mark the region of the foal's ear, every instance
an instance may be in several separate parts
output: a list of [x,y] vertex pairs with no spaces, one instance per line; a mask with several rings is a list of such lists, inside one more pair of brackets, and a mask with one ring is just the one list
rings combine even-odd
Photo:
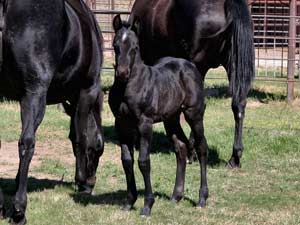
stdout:
[[118,14],[114,17],[113,22],[113,27],[115,32],[116,32],[121,29],[123,25],[122,26],[122,22],[120,14]]
[[137,35],[138,36],[140,35],[141,29],[141,23],[139,18],[138,17],[134,17],[133,22],[131,26],[131,28]]

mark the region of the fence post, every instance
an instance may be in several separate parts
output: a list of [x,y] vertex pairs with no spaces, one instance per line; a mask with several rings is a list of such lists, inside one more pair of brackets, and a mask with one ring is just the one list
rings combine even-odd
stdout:
[[289,103],[293,101],[294,99],[294,83],[295,63],[295,59],[296,39],[296,0],[290,0],[290,14],[289,31],[289,35],[288,54],[288,76],[287,99]]

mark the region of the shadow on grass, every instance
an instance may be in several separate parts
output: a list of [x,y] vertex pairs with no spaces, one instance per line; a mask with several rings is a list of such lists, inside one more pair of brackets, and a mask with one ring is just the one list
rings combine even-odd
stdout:
[[217,149],[217,147],[213,146],[209,146],[208,149],[208,166],[213,167],[211,168],[218,167],[225,167],[227,164],[227,162],[223,159],[220,158],[219,153]]
[[[74,201],[75,202],[84,206],[87,206],[88,204],[101,205],[115,205],[120,206],[120,207],[124,205],[126,201],[127,191],[123,190],[118,190],[118,191],[106,193],[101,194],[92,196],[78,193],[74,193],[70,194]],[[168,200],[171,200],[171,197],[164,193],[156,192],[154,192],[154,196]],[[196,206],[196,202],[189,198],[185,197],[184,196],[183,200],[188,201],[192,206]],[[144,196],[144,190],[138,190],[138,197]]]
[[[69,195],[73,198],[74,202],[78,203],[85,206],[89,204],[100,205],[117,205],[122,206],[125,202],[127,194],[128,193],[124,190],[118,190],[118,191],[96,195],[89,195],[78,193],[72,193]],[[140,191],[138,191],[138,195],[142,194],[142,192]]]
[[[152,144],[152,148],[151,153],[154,154],[161,153],[165,154],[169,154],[174,153],[174,148],[173,144],[165,134],[164,132],[160,132],[154,131],[153,134]],[[208,165],[212,167],[214,167],[225,166],[227,162],[219,157],[219,153],[216,146],[209,146],[208,151]],[[118,145],[119,143],[117,139],[117,136],[114,130],[114,126],[104,126],[104,133],[106,142],[108,142],[113,143]]]
[[[280,93],[274,93],[260,90],[256,88],[252,88],[249,93],[248,96],[248,98],[253,98],[258,100],[259,102],[266,103],[269,101],[282,101],[286,100],[286,96]],[[229,93],[228,86],[224,85],[215,85],[217,86],[210,87],[205,89],[205,93],[206,97],[211,98],[217,98],[215,99],[224,98],[229,98],[231,97]]]
[[[172,144],[164,133],[165,132],[160,132],[154,131],[153,134],[152,145],[152,149],[151,153],[156,153],[160,152],[161,153],[165,153],[170,154],[168,153],[174,152]],[[112,143],[118,145],[119,145],[117,134],[116,134],[114,126],[103,126],[104,134],[105,138],[105,142]]]
[[[57,186],[62,186],[67,187],[71,189],[73,189],[73,184],[72,182],[68,182],[56,180],[44,179],[38,179],[33,177],[29,177],[28,180],[28,186],[27,190],[28,193],[33,192],[37,192],[50,189],[54,189]],[[0,186],[4,194],[5,198],[5,203],[4,205],[6,209],[11,209],[12,205],[12,204],[11,200],[15,193],[16,186],[15,184],[15,180],[13,179],[0,178]]]

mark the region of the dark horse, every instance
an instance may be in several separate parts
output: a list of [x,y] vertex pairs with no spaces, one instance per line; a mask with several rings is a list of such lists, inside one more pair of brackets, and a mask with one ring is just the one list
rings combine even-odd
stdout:
[[144,206],[140,215],[150,215],[154,200],[150,177],[150,154],[152,135],[152,129],[153,123],[164,122],[165,129],[168,136],[174,143],[177,161],[177,165],[176,180],[172,197],[172,201],[178,202],[183,198],[186,164],[186,158],[189,146],[189,141],[186,137],[180,125],[180,114],[183,113],[185,118],[194,134],[195,141],[194,145],[201,167],[201,182],[198,207],[204,207],[208,196],[208,190],[206,176],[207,152],[207,143],[204,135],[203,118],[205,107],[203,86],[203,82],[198,70],[194,64],[187,60],[170,57],[165,57],[161,59],[153,66],[149,66],[145,65],[140,56],[139,45],[137,36],[135,32],[139,33],[139,23],[137,19],[131,28],[128,24],[122,22],[118,14],[114,19],[113,25],[116,34],[113,43],[116,55],[116,69],[115,80],[109,94],[109,104],[116,119],[115,126],[118,134],[121,147],[121,157],[124,170],[126,175],[127,187],[127,201],[123,210],[130,210],[133,206],[137,198],[137,192],[133,168],[134,152],[133,148],[135,143],[139,143],[139,150],[138,165],[144,179],[145,190]]
[[[69,137],[72,143],[74,154],[76,158],[76,169],[75,180],[81,192],[91,193],[96,181],[96,171],[99,162],[99,158],[103,152],[103,141],[100,112],[102,105],[102,94],[100,86],[100,72],[102,64],[102,38],[100,30],[92,13],[81,0],[42,0],[38,1],[32,0],[7,0],[3,3],[4,12],[3,16],[4,22],[3,31],[3,59],[0,77],[0,91],[1,95],[20,102],[21,111],[22,129],[19,145],[19,156],[20,160],[18,173],[16,177],[16,191],[13,202],[11,222],[15,224],[22,224],[26,222],[25,215],[27,200],[27,185],[29,164],[34,153],[35,143],[35,133],[44,116],[46,104],[63,103],[67,113],[71,118]],[[4,211],[2,202],[0,202],[0,212]],[[1,191],[0,200],[4,200]]]
[[194,62],[204,79],[205,75],[210,68],[215,68],[221,65],[226,69],[230,83],[230,90],[233,96],[232,103],[232,109],[235,121],[235,132],[232,156],[227,165],[232,168],[240,167],[240,159],[243,151],[242,136],[243,121],[245,113],[246,100],[254,75],[254,55],[252,22],[250,14],[245,0],[136,0],[134,4],[130,18],[131,25],[137,16],[141,21],[141,31],[139,36],[141,49],[141,55],[146,64],[152,65],[155,61],[164,56],[173,56],[187,59]]

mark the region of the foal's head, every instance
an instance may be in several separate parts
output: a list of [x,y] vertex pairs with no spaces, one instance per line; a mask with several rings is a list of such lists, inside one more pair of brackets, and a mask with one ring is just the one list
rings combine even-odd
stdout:
[[122,21],[120,15],[116,15],[113,20],[113,27],[115,32],[115,36],[113,41],[113,45],[115,53],[115,63],[116,61],[115,70],[116,78],[122,81],[127,81],[130,75],[131,71],[136,59],[136,56],[139,55],[139,44],[137,35],[139,31],[139,21],[136,19],[131,27],[128,23]]

